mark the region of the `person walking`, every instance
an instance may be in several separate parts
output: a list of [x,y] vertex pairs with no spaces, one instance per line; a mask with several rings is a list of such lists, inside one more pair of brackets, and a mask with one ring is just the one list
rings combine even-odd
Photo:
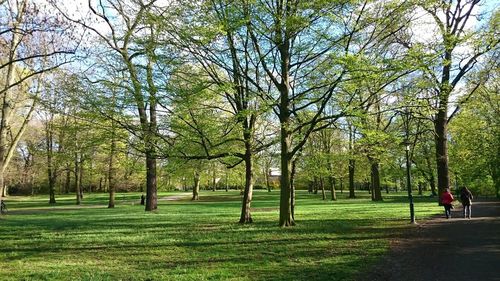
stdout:
[[446,188],[441,197],[441,202],[443,205],[445,210],[445,214],[447,219],[451,218],[451,209],[453,208],[452,203],[454,199],[453,195],[451,193],[449,188]]
[[471,217],[471,206],[473,197],[472,194],[469,189],[465,186],[461,189],[460,199],[463,206],[463,214],[464,218],[466,218],[470,219]]

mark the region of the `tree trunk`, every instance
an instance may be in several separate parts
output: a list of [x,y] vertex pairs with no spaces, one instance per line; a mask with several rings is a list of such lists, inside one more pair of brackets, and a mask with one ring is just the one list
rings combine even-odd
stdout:
[[445,44],[444,62],[438,99],[439,99],[439,105],[438,112],[436,113],[434,122],[435,136],[436,161],[437,165],[438,189],[438,194],[441,195],[445,189],[450,187],[449,169],[448,165],[447,128],[448,118],[447,114],[448,110],[448,101],[451,89],[450,80],[450,76],[452,60],[452,50],[451,42],[448,42],[449,38],[444,38]]
[[67,164],[66,171],[66,177],[64,191],[65,194],[68,194],[70,190],[71,180],[71,167],[68,165]]
[[114,126],[114,122],[112,121],[111,135],[111,139],[110,152],[108,166],[108,171],[109,193],[109,197],[108,208],[114,208],[115,206],[115,177],[114,158],[116,149],[115,130]]
[[56,180],[55,176],[55,172],[53,169],[53,135],[51,127],[50,120],[46,125],[46,140],[47,162],[47,170],[49,189],[49,204],[54,204],[56,203],[55,196],[55,184]]
[[194,174],[194,180],[193,193],[192,200],[199,200],[199,196],[200,182],[200,173],[197,171],[195,171]]
[[226,169],[225,177],[226,175],[225,186],[225,191],[228,192],[229,190],[228,172],[229,173]]
[[[354,182],[355,164],[355,160],[351,158],[350,157],[348,165],[349,181],[349,198],[355,198],[355,189]],[[352,125],[349,125],[349,142],[348,144],[349,152],[352,153],[354,148],[355,130]]]
[[[108,182],[108,177],[104,177],[103,191],[106,192],[110,191],[109,190],[108,185],[109,187]],[[141,190],[140,190],[142,193],[142,184],[139,186],[141,186]]]
[[287,128],[288,126],[287,122],[281,126],[281,169],[280,192],[280,212],[279,225],[282,227],[295,225],[291,210],[291,179],[292,161],[290,153],[291,141],[291,137],[290,133]]
[[450,188],[450,183],[448,161],[447,133],[447,129],[446,110],[440,110],[435,121],[435,132],[436,154],[437,169],[438,185],[438,194],[442,194],[446,188]]
[[326,195],[324,185],[324,178],[321,176],[319,179],[321,191],[322,191],[322,200],[326,200]]
[[249,143],[246,143],[245,168],[245,187],[243,195],[242,208],[239,223],[252,223],[253,221],[251,215],[251,204],[253,193],[253,164],[251,152],[251,148]]
[[75,186],[76,200],[76,204],[79,205],[81,204],[80,184],[79,175],[80,175],[79,168],[80,170],[79,165],[80,161],[79,160],[78,153],[75,153],[75,157],[74,161],[75,167],[74,174],[75,172]]
[[152,211],[157,209],[157,192],[156,163],[156,159],[151,151],[147,151],[146,154],[146,202],[145,211]]
[[318,193],[319,187],[319,183],[318,183],[319,181],[317,177],[314,177],[313,184],[313,193],[316,194]]
[[270,169],[266,168],[265,167],[264,172],[265,177],[266,185],[268,192],[271,192],[271,188],[269,176]]
[[83,166],[84,160],[84,156],[82,153],[80,157],[81,159],[79,167],[79,171],[80,173],[79,177],[80,195],[80,199],[83,200],[84,187],[83,184],[83,170],[84,172]]
[[[9,150],[12,150],[12,146],[16,146],[16,143],[11,143],[9,148],[8,137],[8,132],[10,128],[14,102],[11,101],[9,94],[10,93],[9,89],[14,82],[15,78],[15,64],[13,63],[18,57],[17,49],[21,40],[21,36],[22,32],[13,32],[9,45],[7,62],[13,62],[8,65],[5,74],[5,81],[1,81],[0,83],[3,87],[3,92],[1,98],[2,107],[1,105],[0,124],[0,202],[5,193],[5,171],[9,163]],[[25,10],[28,1],[22,1],[18,7],[19,10],[15,20],[11,24],[12,30],[17,30],[22,23]]]
[[[4,172],[3,174],[0,170],[0,203],[2,202],[4,195],[5,197],[4,191],[5,193],[4,184],[5,184],[4,179]],[[1,216],[1,212],[0,214]]]
[[375,201],[382,201],[381,189],[380,184],[380,178],[379,165],[378,161],[373,160],[371,164],[371,175],[372,183],[371,181],[372,193],[372,200]]
[[332,176],[329,177],[329,178],[331,193],[331,200],[333,201],[337,200],[335,187],[336,181],[336,179]]
[[214,166],[213,168],[212,175],[212,190],[215,192],[217,189],[216,175],[216,171]]
[[294,180],[294,179],[293,175],[291,178],[290,193],[290,199],[291,217],[294,222],[295,220],[295,215],[296,197],[296,192]]
[[89,176],[88,174],[89,181],[88,188],[88,192],[90,195],[93,191],[93,181],[92,183],[93,177],[93,157],[95,156],[95,152],[93,152],[91,156],[89,158],[89,172],[88,170]]
[[434,174],[432,173],[431,172],[429,182],[431,189],[432,194],[433,196],[437,196],[438,194],[436,188]]
[[[157,132],[157,116],[156,109],[157,103],[156,99],[157,89],[153,80],[153,63],[154,57],[150,52],[153,50],[148,50],[148,63],[146,69],[146,75],[148,87],[148,100],[145,101],[145,98],[143,94],[144,87],[139,79],[139,75],[136,66],[131,62],[133,61],[125,49],[120,52],[130,74],[133,87],[133,93],[137,108],[141,127],[141,139],[145,147],[146,169],[146,198],[145,211],[152,211],[157,209],[157,194],[156,161],[155,139],[155,135]],[[148,118],[146,105],[149,100],[149,121]]]
[[296,197],[295,181],[296,169],[296,165],[298,158],[297,156],[292,162],[292,167],[290,181],[290,191],[291,211],[291,215],[293,222],[295,219],[295,212],[294,214],[295,209]]
[[349,198],[354,198],[356,197],[355,194],[354,177],[355,169],[355,160],[353,159],[349,159],[349,168],[348,166],[349,174]]

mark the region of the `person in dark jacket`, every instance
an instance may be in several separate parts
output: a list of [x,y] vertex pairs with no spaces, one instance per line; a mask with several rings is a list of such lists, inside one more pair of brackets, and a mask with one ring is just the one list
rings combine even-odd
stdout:
[[463,207],[463,212],[464,218],[471,218],[471,206],[473,197],[472,194],[468,188],[464,186],[461,190],[460,197]]
[[443,204],[445,211],[446,219],[451,218],[451,215],[452,203],[454,199],[453,195],[451,193],[449,188],[446,188],[441,197],[441,203]]

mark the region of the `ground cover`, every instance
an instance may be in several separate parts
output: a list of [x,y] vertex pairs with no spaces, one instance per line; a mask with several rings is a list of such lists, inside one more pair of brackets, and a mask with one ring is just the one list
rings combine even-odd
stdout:
[[[405,194],[390,193],[383,202],[372,202],[367,195],[359,191],[357,199],[347,199],[341,193],[338,201],[322,201],[320,197],[300,190],[297,194],[296,221],[298,226],[284,229],[277,227],[279,192],[255,191],[252,213],[255,223],[248,225],[239,225],[240,199],[238,191],[205,191],[200,194],[200,201],[191,202],[188,193],[160,193],[159,198],[175,197],[177,200],[159,200],[159,211],[147,214],[139,203],[140,193],[118,193],[115,209],[107,209],[107,194],[86,194],[82,206],[75,206],[73,196],[58,196],[58,205],[48,206],[46,196],[24,197],[9,197],[7,202],[10,213],[0,218],[0,280],[353,280],[360,272],[376,262],[388,249],[390,239],[396,238],[409,228],[408,206]],[[415,198],[417,220],[441,212],[434,199],[424,196]]]

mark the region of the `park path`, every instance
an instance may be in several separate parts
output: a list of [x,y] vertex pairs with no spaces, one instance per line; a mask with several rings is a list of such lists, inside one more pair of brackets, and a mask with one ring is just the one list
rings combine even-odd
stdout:
[[192,193],[188,193],[186,194],[172,195],[164,197],[157,199],[160,201],[178,201],[183,199],[190,198],[192,195]]
[[359,280],[379,280],[396,281],[403,280],[441,281],[450,280],[457,281],[468,280],[500,281],[500,201],[481,201],[472,203],[472,219],[462,219],[462,206],[453,209],[452,219],[445,219],[443,215],[426,221],[422,221],[403,236],[391,242],[391,249],[388,255],[382,259],[379,263],[362,276]]

